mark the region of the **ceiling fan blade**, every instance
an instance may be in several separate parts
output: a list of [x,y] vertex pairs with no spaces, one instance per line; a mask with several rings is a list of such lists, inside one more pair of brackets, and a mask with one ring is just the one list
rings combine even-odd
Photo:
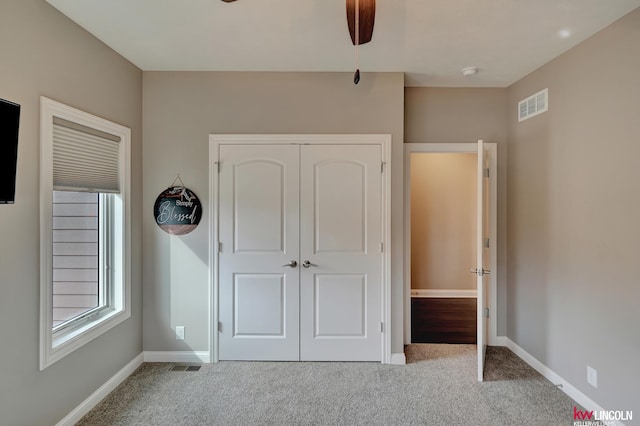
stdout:
[[223,2],[227,2],[228,3],[236,1],[237,0],[222,0]]
[[[371,41],[373,33],[375,18],[375,0],[359,0],[359,44],[364,44]],[[347,19],[350,36],[353,44],[356,45],[355,28],[355,20],[356,0],[346,0]]]

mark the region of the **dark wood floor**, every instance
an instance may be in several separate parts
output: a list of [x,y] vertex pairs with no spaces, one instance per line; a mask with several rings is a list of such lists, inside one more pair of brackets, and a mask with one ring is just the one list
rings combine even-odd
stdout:
[[475,344],[477,335],[476,298],[411,298],[411,332],[412,343],[454,343]]

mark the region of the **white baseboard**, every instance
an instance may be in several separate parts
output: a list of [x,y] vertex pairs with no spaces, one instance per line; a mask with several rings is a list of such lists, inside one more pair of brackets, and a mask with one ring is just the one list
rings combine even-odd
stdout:
[[490,338],[489,346],[495,346],[508,347],[508,341],[511,341],[505,336],[495,336]]
[[404,353],[392,353],[391,355],[390,364],[395,365],[405,365],[406,363],[406,358]]
[[137,369],[143,362],[143,354],[141,353],[126,365],[105,383],[66,416],[55,425],[58,426],[73,426],[84,416],[107,396],[111,392]]
[[411,297],[418,298],[477,298],[477,290],[455,290],[433,289],[411,289],[410,293]]
[[189,363],[210,363],[210,356],[208,351],[143,351],[144,362],[166,362]]
[[[510,339],[504,336],[498,337],[505,339],[506,346],[513,352],[552,383],[557,385],[561,384],[561,390],[575,401],[589,411],[596,411],[600,412],[605,410],[601,406],[592,400],[579,390],[534,357]],[[610,425],[623,426],[625,425],[619,421],[611,422]]]

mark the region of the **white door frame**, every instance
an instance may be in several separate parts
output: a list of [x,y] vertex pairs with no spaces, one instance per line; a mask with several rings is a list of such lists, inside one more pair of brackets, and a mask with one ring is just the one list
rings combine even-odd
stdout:
[[[405,344],[411,343],[411,187],[410,183],[411,171],[410,155],[415,152],[432,153],[477,153],[478,143],[404,143],[404,275],[405,279],[404,298],[404,340]],[[489,289],[490,293],[489,304],[489,345],[499,345],[497,334],[497,213],[497,143],[484,143],[485,148],[489,151],[491,159],[490,168],[490,239],[490,269],[492,273],[489,277]],[[471,270],[476,265],[470,265]]]
[[209,221],[211,225],[209,235],[209,343],[210,362],[219,362],[219,336],[217,330],[219,315],[218,253],[219,231],[218,194],[219,189],[218,172],[219,146],[225,144],[245,145],[270,144],[332,144],[339,145],[346,144],[379,145],[381,149],[381,156],[383,164],[382,183],[382,235],[384,244],[382,267],[382,291],[381,316],[384,323],[382,335],[381,358],[383,364],[391,364],[391,240],[391,134],[366,134],[352,135],[346,134],[314,135],[242,134],[209,134]]

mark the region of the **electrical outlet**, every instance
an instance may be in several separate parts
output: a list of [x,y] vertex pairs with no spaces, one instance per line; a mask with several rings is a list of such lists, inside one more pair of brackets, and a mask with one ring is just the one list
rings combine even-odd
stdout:
[[183,326],[176,326],[175,329],[176,336],[176,340],[184,340],[185,338],[185,327]]
[[596,370],[589,366],[587,366],[587,382],[593,386],[595,388],[597,388],[597,370]]

